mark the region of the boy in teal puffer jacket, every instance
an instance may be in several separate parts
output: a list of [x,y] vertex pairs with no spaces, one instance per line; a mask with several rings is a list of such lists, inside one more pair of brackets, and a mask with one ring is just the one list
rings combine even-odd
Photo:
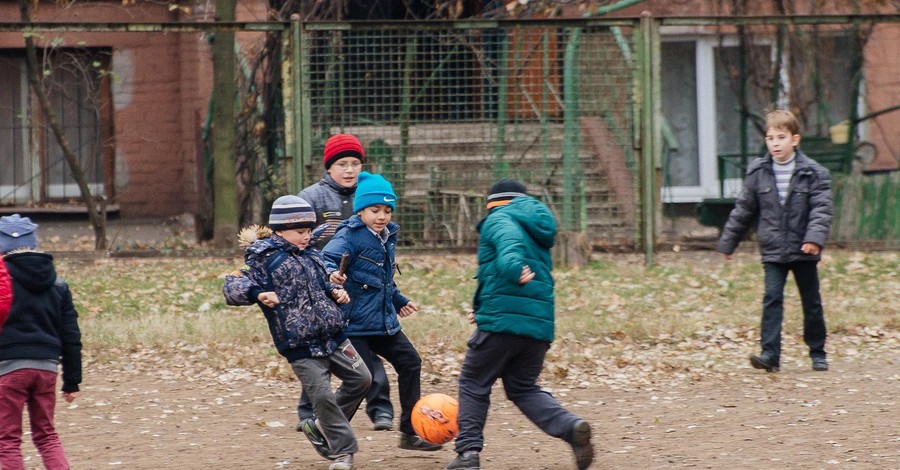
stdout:
[[468,342],[468,350],[459,378],[459,429],[455,450],[460,455],[445,468],[453,470],[480,470],[479,454],[484,444],[483,431],[490,403],[491,388],[498,378],[502,379],[507,396],[532,422],[549,435],[566,440],[572,447],[578,469],[586,469],[593,461],[593,450],[590,440],[591,430],[588,423],[565,409],[560,403],[536,383],[543,366],[545,356],[554,338],[554,282],[551,275],[552,263],[550,250],[554,244],[557,227],[555,219],[547,206],[526,194],[526,187],[515,180],[503,179],[492,185],[487,201],[488,214],[478,225],[479,236],[477,286],[473,301],[473,313],[470,318],[478,327]]

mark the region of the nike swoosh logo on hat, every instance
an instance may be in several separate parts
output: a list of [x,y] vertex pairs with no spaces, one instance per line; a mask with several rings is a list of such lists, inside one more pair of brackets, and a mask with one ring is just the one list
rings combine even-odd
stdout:
[[386,202],[394,202],[395,200],[395,199],[384,196],[383,199]]

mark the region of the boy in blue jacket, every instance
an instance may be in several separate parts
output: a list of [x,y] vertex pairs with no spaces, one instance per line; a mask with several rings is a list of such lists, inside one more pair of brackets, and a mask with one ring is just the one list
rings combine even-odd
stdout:
[[[408,317],[418,310],[416,305],[400,293],[393,279],[395,265],[395,249],[399,225],[391,221],[397,198],[390,183],[380,175],[361,172],[354,201],[355,215],[340,224],[334,236],[322,251],[331,282],[344,286],[352,301],[341,306],[349,321],[346,333],[371,372],[373,365],[373,353],[392,364],[398,375],[398,392],[401,405],[400,429],[401,433],[399,447],[403,449],[429,451],[439,450],[442,446],[428,443],[415,434],[411,421],[412,409],[420,397],[421,389],[420,379],[421,359],[416,349],[401,330],[399,318]],[[345,274],[338,270],[344,253],[348,256],[348,268]]]
[[783,293],[788,272],[792,272],[801,298],[804,321],[804,340],[808,347],[813,371],[827,371],[828,365],[825,349],[826,328],[819,288],[817,266],[829,232],[833,211],[829,171],[797,149],[801,139],[798,120],[790,111],[777,110],[767,114],[765,139],[768,153],[748,164],[742,191],[723,229],[717,248],[728,260],[751,226],[757,223],[757,235],[765,276],[763,307],[761,323],[761,353],[750,357],[751,367],[777,373],[780,367],[783,308]]
[[452,470],[479,470],[484,440],[483,430],[488,412],[492,387],[498,378],[502,380],[507,397],[534,423],[547,434],[564,440],[572,446],[578,470],[586,469],[593,461],[590,424],[563,408],[559,402],[536,383],[542,369],[545,356],[554,338],[555,323],[551,249],[555,242],[557,224],[548,206],[527,195],[525,186],[516,180],[501,179],[491,187],[487,201],[488,214],[478,225],[479,237],[477,283],[470,320],[478,326],[468,342],[468,349],[459,378],[459,431],[455,447],[458,457],[445,468]]
[[[310,399],[317,419],[308,424],[316,427],[315,434],[319,440],[311,440],[318,453],[334,461],[329,470],[350,470],[353,466],[353,456],[358,450],[357,440],[349,423],[371,384],[371,375],[345,333],[345,317],[336,303],[345,303],[350,300],[342,287],[327,283],[325,267],[317,251],[308,248],[316,217],[310,205],[295,195],[279,197],[273,204],[269,219],[269,229],[251,227],[242,231],[241,240],[245,248],[245,266],[239,274],[226,276],[223,292],[229,305],[246,305],[257,303],[266,318],[272,338],[279,353],[287,359]],[[334,393],[331,386],[331,373],[343,382]]]

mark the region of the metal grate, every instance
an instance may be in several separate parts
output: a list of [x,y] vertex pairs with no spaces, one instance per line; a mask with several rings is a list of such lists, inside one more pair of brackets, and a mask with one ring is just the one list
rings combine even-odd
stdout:
[[[305,38],[308,72],[305,82],[311,115],[305,118],[313,140],[311,156],[321,155],[323,142],[333,133],[348,132],[357,135],[366,147],[369,169],[386,175],[401,199],[396,216],[404,228],[404,243],[419,247],[473,247],[477,242],[476,223],[485,215],[484,198],[493,181],[503,176],[522,180],[532,194],[549,204],[564,230],[585,232],[595,243],[633,245],[635,229],[635,173],[633,149],[632,82],[635,75],[630,51],[633,31],[628,28],[573,28],[513,25],[508,27],[439,29],[411,26],[402,30],[354,28],[350,31],[307,27]],[[309,158],[306,184],[321,176],[318,158]]]

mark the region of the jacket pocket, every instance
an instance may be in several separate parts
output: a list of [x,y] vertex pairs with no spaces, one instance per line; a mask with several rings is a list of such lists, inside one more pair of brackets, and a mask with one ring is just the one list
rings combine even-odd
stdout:
[[788,216],[790,217],[789,224],[794,231],[800,229],[805,226],[806,212],[808,211],[810,192],[809,187],[804,185],[794,189],[790,197],[789,205],[791,214]]
[[362,290],[377,289],[383,289],[383,282],[381,278],[364,271],[358,270],[356,271],[352,271],[350,275],[350,280],[356,284],[358,288]]

